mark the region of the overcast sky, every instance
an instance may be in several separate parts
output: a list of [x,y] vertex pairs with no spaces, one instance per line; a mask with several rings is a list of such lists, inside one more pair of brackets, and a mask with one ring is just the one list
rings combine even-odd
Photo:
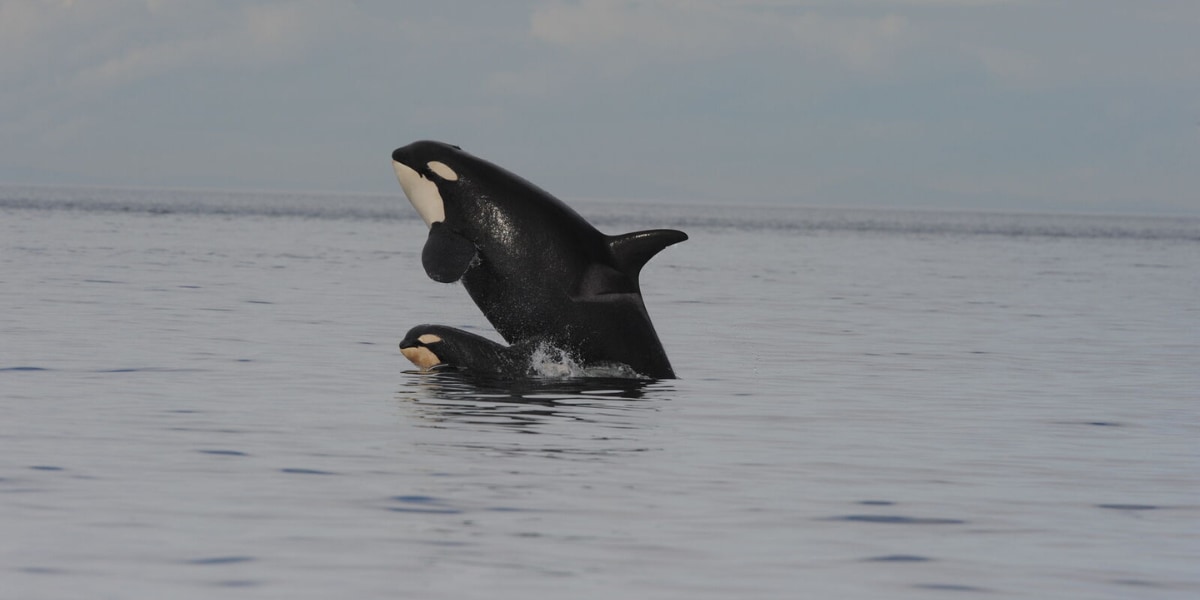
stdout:
[[1196,0],[814,0],[350,1],[0,0],[0,182],[401,193],[390,168],[390,150],[416,139],[442,139],[509,168],[561,197],[850,206],[896,206],[1085,212],[1200,213],[1200,3]]

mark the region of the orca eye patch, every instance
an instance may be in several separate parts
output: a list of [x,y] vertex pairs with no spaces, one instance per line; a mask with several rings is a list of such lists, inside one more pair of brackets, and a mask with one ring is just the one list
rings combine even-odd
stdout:
[[429,170],[443,179],[449,181],[458,181],[458,174],[449,166],[439,161],[431,161],[427,163],[427,167]]

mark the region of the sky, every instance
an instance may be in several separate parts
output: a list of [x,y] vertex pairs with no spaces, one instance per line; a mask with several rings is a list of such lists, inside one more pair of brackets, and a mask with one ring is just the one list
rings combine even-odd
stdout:
[[562,198],[757,204],[1200,215],[1200,3],[1195,0],[635,0],[376,1],[0,0],[0,183],[400,193],[390,165],[390,150],[421,138],[445,141],[508,168]]

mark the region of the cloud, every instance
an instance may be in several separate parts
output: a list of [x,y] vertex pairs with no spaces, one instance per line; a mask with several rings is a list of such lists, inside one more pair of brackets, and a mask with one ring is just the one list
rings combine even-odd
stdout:
[[[1200,78],[1200,61],[1194,60],[1195,45],[1187,32],[1200,27],[1200,4],[1190,0],[1169,0],[1159,3],[1130,3],[1119,0],[1097,0],[1084,11],[1069,3],[1039,3],[1026,0],[581,0],[556,0],[539,5],[529,19],[531,38],[570,55],[572,61],[595,68],[602,75],[622,77],[636,71],[745,55],[770,61],[764,66],[777,68],[786,61],[796,68],[839,69],[868,76],[882,76],[893,70],[921,73],[944,71],[972,71],[1009,87],[1057,88],[1119,76],[1129,81],[1176,81],[1182,78]],[[1138,48],[1122,41],[1137,39]]]
[[153,3],[149,18],[137,19],[144,25],[136,32],[141,39],[135,43],[114,48],[107,60],[81,70],[76,77],[79,84],[85,86],[110,86],[126,84],[144,78],[182,69],[199,68],[218,68],[240,70],[253,70],[303,59],[307,51],[319,40],[318,31],[335,28],[346,19],[347,10],[332,10],[327,4],[316,2],[287,2],[239,5],[235,10],[199,15],[189,3],[160,1]]
[[1200,2],[1179,0],[1144,3],[1097,0],[1084,11],[1071,3],[1022,0],[518,0],[488,3],[283,0],[207,3],[185,0],[0,0],[0,139],[0,171],[14,178],[67,166],[78,181],[353,188],[364,181],[391,190],[394,183],[377,163],[394,144],[430,136],[462,144],[566,195],[793,199],[817,201],[922,201],[930,189],[948,199],[1082,198],[1111,189],[1146,189],[1146,196],[1194,195],[1200,79],[1194,32],[1200,25]]
[[237,3],[219,6],[176,0],[85,2],[38,2],[22,0],[1,0],[0,5],[0,134],[51,151],[85,136],[116,111],[113,102],[137,104],[134,94],[161,77],[194,77],[198,74],[264,72],[305,61],[313,50],[355,27],[360,15],[351,7],[315,1]]
[[314,1],[237,3],[219,8],[180,0],[85,2],[38,2],[23,0],[4,0],[0,5],[0,72],[6,80],[45,85],[49,82],[67,86],[60,92],[71,93],[124,85],[178,69],[201,68],[255,69],[304,58],[305,51],[323,38],[317,34],[336,35],[341,26],[349,26],[356,15],[353,7]]
[[531,34],[536,40],[586,56],[610,71],[674,62],[694,62],[746,52],[778,51],[798,60],[829,59],[851,69],[875,69],[885,67],[897,46],[904,43],[909,30],[907,18],[894,14],[871,15],[840,14],[804,8],[802,3],[756,2],[735,2],[715,0],[583,0],[577,3],[558,1],[543,5],[531,14]]

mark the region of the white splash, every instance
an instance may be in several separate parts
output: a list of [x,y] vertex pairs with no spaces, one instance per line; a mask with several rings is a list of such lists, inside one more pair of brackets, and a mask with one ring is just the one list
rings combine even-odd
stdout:
[[534,349],[530,356],[529,363],[530,373],[537,377],[558,378],[585,377],[585,370],[578,360],[568,351],[557,347],[547,342],[540,342]]
[[616,363],[609,363],[590,365],[584,365],[570,352],[547,342],[540,342],[531,353],[529,360],[529,374],[535,377],[557,379],[580,378],[620,378],[643,379],[644,377],[627,365]]

